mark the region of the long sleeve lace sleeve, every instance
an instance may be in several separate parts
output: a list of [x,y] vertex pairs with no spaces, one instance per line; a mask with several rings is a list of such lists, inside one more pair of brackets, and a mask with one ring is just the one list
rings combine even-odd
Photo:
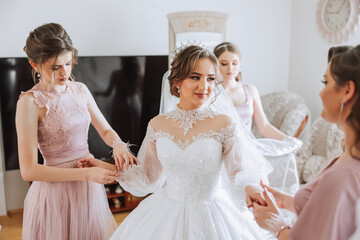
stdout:
[[250,142],[242,135],[240,130],[233,124],[227,131],[224,138],[223,149],[223,154],[226,172],[228,176],[231,195],[235,198],[236,202],[240,202],[242,206],[245,201],[246,196],[245,193],[245,187],[250,184],[254,184],[259,185],[261,178],[266,183],[268,183],[267,175],[273,170],[270,164]]
[[155,134],[153,129],[149,123],[146,135],[143,141],[141,146],[137,157],[141,164],[133,166],[134,167],[127,170],[123,170],[118,180],[118,181],[124,190],[129,192],[135,196],[144,196],[150,193],[156,192],[158,190],[162,188],[165,182],[165,177],[162,166],[158,159],[156,148],[156,143]]

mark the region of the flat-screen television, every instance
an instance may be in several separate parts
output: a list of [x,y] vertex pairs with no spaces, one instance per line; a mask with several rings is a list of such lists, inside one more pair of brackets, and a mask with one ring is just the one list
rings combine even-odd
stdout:
[[[146,133],[146,128],[149,120],[158,114],[160,102],[162,77],[168,68],[168,56],[164,55],[162,56],[131,56],[79,57],[78,64],[74,68],[73,73],[77,81],[85,83],[93,95],[101,111],[112,127],[124,141],[135,145],[130,149],[136,154]],[[15,118],[16,104],[21,91],[25,91],[31,88],[34,84],[31,75],[31,68],[26,58],[0,58],[0,81],[1,117],[5,158],[5,170],[19,169],[17,146],[17,141],[15,125]],[[111,148],[104,143],[93,127],[90,127],[88,140],[90,151],[96,157],[102,159],[107,159],[111,158]],[[39,162],[42,162],[41,154],[39,154]]]

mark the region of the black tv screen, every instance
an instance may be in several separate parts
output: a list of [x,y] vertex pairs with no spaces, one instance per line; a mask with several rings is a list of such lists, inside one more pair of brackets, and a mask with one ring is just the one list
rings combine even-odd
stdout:
[[[136,155],[145,134],[148,121],[159,113],[162,75],[168,70],[168,56],[163,56],[133,56],[79,57],[78,64],[74,68],[73,73],[77,81],[85,83],[93,95],[101,111],[110,124],[123,140],[136,145],[131,148]],[[3,136],[3,141],[5,157],[5,170],[19,169],[17,146],[17,140],[15,126],[15,119],[16,103],[21,92],[30,89],[34,84],[31,75],[31,68],[26,58],[0,58],[0,78],[1,116]],[[107,159],[111,158],[111,148],[104,143],[93,127],[90,127],[88,140],[90,151],[96,157],[102,159]],[[39,153],[39,163],[43,161]]]

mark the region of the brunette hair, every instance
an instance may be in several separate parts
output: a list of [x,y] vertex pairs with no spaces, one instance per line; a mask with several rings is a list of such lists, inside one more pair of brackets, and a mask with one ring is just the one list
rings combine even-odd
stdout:
[[218,62],[216,57],[207,49],[203,47],[196,45],[191,45],[180,51],[175,57],[171,63],[171,72],[168,78],[170,87],[170,93],[177,97],[181,97],[177,90],[176,85],[181,82],[185,79],[188,78],[191,73],[194,69],[199,59],[207,58],[214,64],[215,68],[215,78],[218,80],[220,76],[218,69]]
[[355,158],[360,158],[360,156],[355,156],[352,152],[353,147],[360,151],[360,100],[359,96],[360,86],[360,44],[355,47],[347,46],[343,46],[330,48],[328,55],[328,62],[330,62],[330,72],[336,82],[336,85],[340,87],[345,85],[348,81],[353,81],[355,85],[355,102],[353,106],[349,115],[346,120],[350,127],[354,130],[356,137],[355,141],[353,145],[350,149],[350,154]]
[[[57,58],[60,54],[70,51],[72,52],[72,69],[77,63],[77,59],[78,53],[77,49],[73,47],[71,38],[60,24],[54,23],[49,23],[38,27],[31,31],[26,41],[26,45],[23,49],[26,53],[29,60],[39,65],[43,64],[49,59],[55,57]],[[32,69],[32,74],[35,84],[37,80],[40,80],[36,77],[36,73],[35,69]],[[70,79],[74,80],[74,76],[71,74]]]
[[[221,54],[227,51],[232,53],[238,56],[241,61],[241,56],[239,48],[234,44],[230,42],[223,42],[215,46],[214,51],[213,51],[216,57],[219,58]],[[242,80],[241,73],[240,71],[237,77],[236,75],[236,81],[240,81]]]

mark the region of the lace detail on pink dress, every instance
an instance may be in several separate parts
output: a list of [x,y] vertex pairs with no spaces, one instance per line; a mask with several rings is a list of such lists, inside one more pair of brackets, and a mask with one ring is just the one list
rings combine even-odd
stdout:
[[78,109],[82,116],[86,118],[88,115],[87,101],[86,94],[86,89],[85,91],[86,86],[82,83],[78,82],[71,84],[74,86],[71,88],[69,88],[69,92],[70,90],[72,94],[71,95],[74,99],[77,105]]
[[68,146],[70,141],[72,137],[69,133],[70,133],[70,129],[68,120],[70,116],[60,105],[60,100],[56,98],[52,100],[49,110],[47,108],[47,115],[44,117],[39,125],[39,130],[41,131],[43,138],[45,148],[51,148],[54,150],[58,150],[64,147],[64,146]]
[[[88,112],[85,92],[83,88],[84,87],[82,83],[73,82],[69,82],[65,91],[61,93],[55,92],[57,91],[47,89],[47,87],[41,84],[37,84],[33,88],[26,92],[21,93],[20,97],[27,93],[32,93],[35,99],[35,103],[41,108],[46,107],[46,115],[39,123],[39,143],[41,152],[55,152],[63,149],[69,146],[73,136],[71,133],[71,129],[74,125],[79,124],[81,120],[75,119],[70,115],[69,110],[73,109],[74,101],[77,106],[77,109],[83,120],[90,123],[90,116]],[[87,135],[89,124],[81,130],[87,137]]]
[[[73,84],[74,87],[69,89],[72,93],[71,95],[74,100],[75,100],[77,107],[78,110],[84,119],[91,121],[91,117],[89,115],[87,104],[86,91],[86,87],[83,83],[78,82],[74,83]],[[89,126],[88,124],[86,130],[85,128],[85,133],[87,134],[89,130]]]

